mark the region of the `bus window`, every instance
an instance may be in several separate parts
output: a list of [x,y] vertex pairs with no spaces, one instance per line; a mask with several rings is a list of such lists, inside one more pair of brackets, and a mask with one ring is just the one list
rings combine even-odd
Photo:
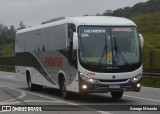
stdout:
[[76,28],[74,24],[68,24],[68,36],[67,43],[68,41],[67,48],[68,52],[67,50],[68,54],[67,53],[68,57],[68,58],[71,64],[73,64],[76,68],[77,66],[77,51],[75,50],[73,50],[73,32],[76,32]]
[[74,24],[68,24],[68,47],[67,45],[68,50],[72,50],[73,44],[72,46],[73,37],[73,33],[74,31],[75,33],[76,29]]

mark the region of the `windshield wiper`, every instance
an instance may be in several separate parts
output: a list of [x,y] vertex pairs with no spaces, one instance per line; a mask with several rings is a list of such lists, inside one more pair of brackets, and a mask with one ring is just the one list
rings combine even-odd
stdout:
[[114,50],[115,48],[116,57],[118,57],[117,54],[119,49],[119,51],[121,56],[126,64],[129,65],[129,64],[123,53],[123,52],[119,47],[117,44],[116,38],[117,37],[113,36],[114,42]]
[[106,52],[107,55],[107,46],[106,35],[105,38],[105,45],[102,52],[101,57],[100,57],[98,65],[101,65],[103,58],[103,57]]

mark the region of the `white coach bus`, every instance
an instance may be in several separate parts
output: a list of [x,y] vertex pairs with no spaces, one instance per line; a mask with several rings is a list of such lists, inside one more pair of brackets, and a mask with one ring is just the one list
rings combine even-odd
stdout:
[[130,20],[125,18],[105,16],[83,16],[81,17],[77,17],[59,18],[51,20],[51,22],[45,22],[38,26],[32,27],[25,29],[19,30],[16,35],[15,45],[16,59],[16,71],[18,79],[27,83],[30,90],[39,90],[43,87],[52,87],[61,90],[62,97],[66,98],[70,98],[70,93],[105,93],[110,92],[112,97],[119,100],[122,96],[124,91],[133,91],[137,92],[140,91],[141,86],[140,82],[142,77],[142,57],[141,50],[143,46],[143,39],[142,35],[138,34],[135,23]]

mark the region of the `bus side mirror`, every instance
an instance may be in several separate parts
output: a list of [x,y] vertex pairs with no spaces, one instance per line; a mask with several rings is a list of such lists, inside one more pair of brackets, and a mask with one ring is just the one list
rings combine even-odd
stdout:
[[78,40],[78,35],[75,31],[73,34],[73,48],[74,50],[78,50],[79,49]]
[[144,44],[144,39],[142,35],[143,34],[139,34],[140,42],[141,50],[143,48]]

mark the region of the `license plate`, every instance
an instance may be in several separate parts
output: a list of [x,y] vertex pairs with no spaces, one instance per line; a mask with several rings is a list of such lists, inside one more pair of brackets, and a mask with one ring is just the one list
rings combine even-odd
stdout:
[[109,88],[117,89],[120,88],[120,85],[109,85]]

